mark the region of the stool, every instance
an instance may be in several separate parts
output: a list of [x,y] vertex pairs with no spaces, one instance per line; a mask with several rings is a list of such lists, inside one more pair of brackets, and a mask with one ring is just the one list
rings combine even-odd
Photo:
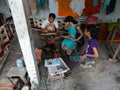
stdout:
[[11,78],[16,77],[16,78],[18,77],[24,82],[22,83],[27,83],[27,81],[25,77],[26,73],[26,68],[24,67],[11,67],[7,74],[8,79],[13,83],[11,79]]
[[47,84],[48,82],[51,78],[60,79],[61,81],[62,87],[64,87],[63,77],[61,76],[64,76],[64,73],[60,73],[55,66],[50,66],[48,69],[48,73]]
[[[109,27],[109,31],[110,31],[106,40],[105,43],[111,54],[112,53],[113,53],[113,54],[112,58],[109,58],[109,61],[116,62],[116,57],[118,53],[120,48],[120,44],[118,45],[116,51],[114,52],[112,46],[113,42],[118,31],[120,31],[120,24],[118,23],[110,23],[108,27]],[[109,41],[110,39],[110,43]],[[111,51],[112,49],[112,52]]]
[[50,78],[54,78],[58,79],[56,78],[60,79],[62,84],[63,84],[63,80],[62,75],[63,77],[64,73],[63,74],[58,71],[56,67],[57,66],[50,66],[48,69],[48,74],[49,72],[48,76],[47,81],[48,82]]
[[[105,45],[106,43],[109,48],[112,46],[115,36],[117,32],[118,27],[115,28],[111,31],[109,33],[107,38],[105,42]],[[110,39],[110,43],[108,43],[109,41]]]
[[120,42],[119,45],[118,45],[116,50],[112,58],[109,58],[109,61],[116,62],[116,57],[120,49]]

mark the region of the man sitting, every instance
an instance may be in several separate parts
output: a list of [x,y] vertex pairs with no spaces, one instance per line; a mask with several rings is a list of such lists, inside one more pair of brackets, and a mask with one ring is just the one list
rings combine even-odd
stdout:
[[[59,34],[58,24],[59,23],[55,20],[56,16],[54,13],[50,13],[49,16],[49,18],[43,21],[42,25],[41,34],[41,40],[45,41],[46,44],[50,44],[54,43],[54,41],[58,40],[60,38],[58,34]],[[51,37],[52,35],[52,39]],[[49,36],[50,36],[50,37],[49,38]]]

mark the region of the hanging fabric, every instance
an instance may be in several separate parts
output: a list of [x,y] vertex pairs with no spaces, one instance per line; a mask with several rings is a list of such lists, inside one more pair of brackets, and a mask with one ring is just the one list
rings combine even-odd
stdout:
[[37,12],[37,1],[35,0],[31,0],[30,3],[32,15],[35,15]]
[[76,12],[80,17],[82,13],[84,8],[85,8],[85,0],[72,0],[70,4],[70,9],[71,7],[72,11]]
[[116,0],[111,0],[110,3],[106,9],[106,15],[107,15],[113,12],[116,4]]
[[93,0],[93,5],[95,8],[98,4],[98,0]]
[[58,15],[58,4],[57,0],[49,0],[49,5],[50,13],[54,13],[57,17]]
[[73,12],[69,5],[70,5],[71,0],[58,0],[58,15],[61,16],[66,16],[79,17],[79,15],[77,13]]
[[46,1],[47,0],[39,0],[38,7],[39,9],[43,9],[45,7]]
[[27,6],[26,10],[29,16],[30,15],[32,14],[30,4],[30,0],[26,0],[27,4],[26,8]]
[[96,6],[93,5],[93,0],[85,0],[85,9],[83,10],[83,14],[90,15],[95,14],[100,12],[101,6],[101,2],[102,4],[101,0],[98,0],[98,5]]
[[102,6],[102,11],[105,12],[106,12],[106,9],[109,5],[111,0],[104,0]]

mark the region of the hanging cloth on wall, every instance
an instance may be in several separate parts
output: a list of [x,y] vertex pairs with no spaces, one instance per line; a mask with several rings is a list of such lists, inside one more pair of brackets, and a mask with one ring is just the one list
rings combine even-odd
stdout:
[[30,0],[30,3],[32,15],[35,15],[37,12],[37,1],[35,0]]
[[83,14],[90,15],[95,14],[100,12],[101,6],[101,2],[102,4],[101,0],[98,0],[98,5],[94,7],[93,2],[93,0],[85,0],[85,9],[83,10]]
[[30,15],[32,14],[30,4],[30,0],[26,0],[26,4],[27,2],[26,6],[26,10],[29,16]]
[[110,3],[106,9],[106,15],[107,15],[113,12],[116,4],[116,0],[111,0]]
[[50,13],[54,13],[57,17],[58,15],[58,4],[57,0],[49,0],[49,5]]
[[38,7],[39,9],[43,9],[45,5],[46,1],[47,0],[39,0]]
[[61,16],[66,16],[79,17],[79,15],[77,13],[73,12],[69,5],[70,5],[71,0],[58,0],[58,15]]
[[94,0],[93,2],[93,6],[96,7],[98,4],[98,0]]
[[80,17],[82,13],[84,8],[85,8],[85,0],[72,0],[70,4],[71,9],[75,12],[76,12]]
[[104,0],[103,4],[102,5],[102,11],[105,12],[106,12],[106,9],[110,3],[111,0]]

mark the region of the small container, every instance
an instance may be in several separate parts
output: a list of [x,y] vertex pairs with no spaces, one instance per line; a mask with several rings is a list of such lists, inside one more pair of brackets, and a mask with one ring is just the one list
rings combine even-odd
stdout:
[[20,59],[19,56],[16,60],[16,63],[17,67],[23,67],[24,66],[23,63],[22,59]]
[[52,59],[48,59],[48,64],[52,64]]

